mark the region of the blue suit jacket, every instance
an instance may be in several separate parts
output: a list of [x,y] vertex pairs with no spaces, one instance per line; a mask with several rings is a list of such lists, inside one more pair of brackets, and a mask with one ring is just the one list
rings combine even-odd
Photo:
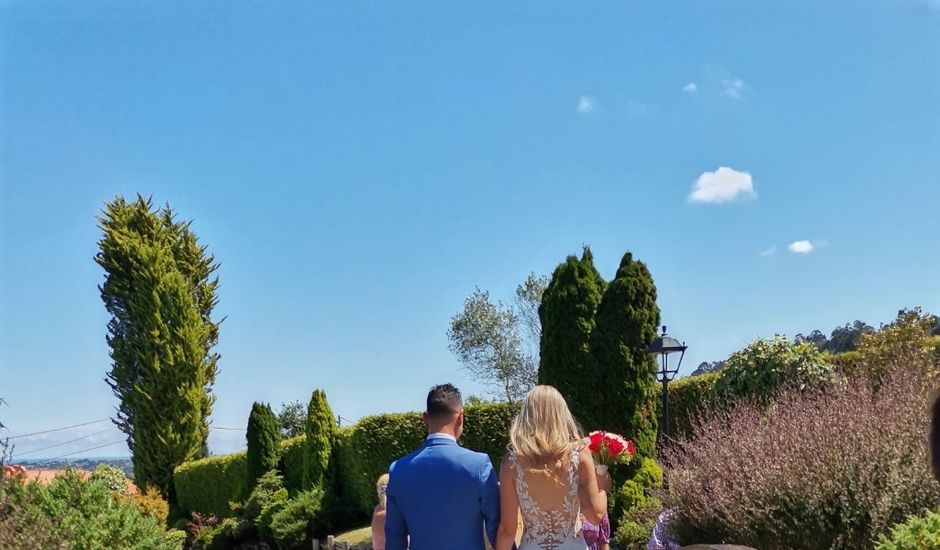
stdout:
[[410,550],[483,550],[485,546],[483,537],[484,527],[491,543],[495,544],[500,512],[498,477],[487,455],[462,448],[454,440],[433,434],[420,449],[392,463],[390,470],[390,479],[387,487],[386,538],[386,550],[406,550],[410,546]]

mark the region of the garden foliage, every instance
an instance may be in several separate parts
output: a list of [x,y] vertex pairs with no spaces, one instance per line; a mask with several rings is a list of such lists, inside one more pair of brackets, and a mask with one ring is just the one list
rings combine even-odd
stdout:
[[214,399],[209,392],[215,380],[218,355],[210,351],[217,342],[219,325],[210,317],[216,302],[217,279],[213,274],[218,266],[197,239],[188,223],[177,221],[169,206],[153,210],[151,201],[140,197],[130,203],[119,197],[107,204],[99,222],[103,233],[95,259],[107,275],[99,293],[110,316],[107,339],[113,362],[106,380],[120,402],[115,423],[126,434],[134,465],[135,479],[139,486],[154,485],[165,495],[173,499],[173,471],[176,466],[204,455],[209,428],[208,419]]
[[100,548],[116,548],[132,550],[180,550],[178,535],[169,537],[160,521],[139,511],[135,505],[114,494],[104,480],[84,481],[75,471],[68,471],[47,484],[15,478],[0,479],[0,548],[41,548],[45,549]]
[[246,431],[247,447],[247,489],[253,488],[256,480],[269,471],[277,467],[280,450],[280,430],[277,419],[269,405],[255,402],[252,407]]
[[337,428],[336,421],[325,394],[322,390],[315,390],[312,394],[308,407],[305,429],[304,466],[302,481],[303,488],[308,490],[323,486],[327,476]]
[[940,487],[932,477],[927,446],[928,418],[928,397],[935,384],[908,371],[887,374],[876,388],[865,375],[855,374],[821,392],[786,391],[770,405],[746,399],[700,423],[692,423],[692,438],[675,443],[667,452],[669,490],[665,505],[676,513],[675,531],[684,542],[732,542],[766,550],[871,549],[874,540],[910,515],[940,506]]
[[940,512],[931,512],[911,517],[903,523],[894,527],[888,536],[881,535],[875,550],[930,550],[940,548]]

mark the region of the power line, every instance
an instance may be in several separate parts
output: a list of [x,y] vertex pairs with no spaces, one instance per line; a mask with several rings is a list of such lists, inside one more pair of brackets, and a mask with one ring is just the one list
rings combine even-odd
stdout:
[[110,420],[109,418],[105,418],[98,420],[92,421],[79,424],[46,430],[41,431],[32,433],[22,434],[16,436],[12,436],[6,439],[12,440],[26,437],[44,434],[85,426],[103,422]]
[[246,431],[246,428],[226,427],[220,427],[212,426],[211,425],[210,430],[218,430],[239,431]]
[[120,443],[125,443],[127,439],[122,439],[116,441],[77,451],[76,451],[53,458],[44,460],[41,462],[50,462],[58,460],[78,454],[114,445]]
[[102,434],[110,431],[116,429],[116,426],[107,429],[80,437],[64,442],[41,448],[30,450],[15,454],[10,458],[19,458],[23,456],[59,447],[78,441]]

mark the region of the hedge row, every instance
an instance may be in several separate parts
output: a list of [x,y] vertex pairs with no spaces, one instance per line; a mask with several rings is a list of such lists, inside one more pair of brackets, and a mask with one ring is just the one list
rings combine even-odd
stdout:
[[186,515],[194,511],[224,517],[232,515],[228,502],[240,501],[247,496],[247,459],[245,450],[232,454],[202,459],[184,463],[174,470],[174,484],[176,491],[177,507]]
[[[426,432],[420,412],[367,416],[352,427],[338,429],[331,469],[338,487],[349,501],[349,513],[359,517],[368,518],[375,504],[375,482],[380,475],[387,472],[390,463],[416,449],[424,440]],[[243,452],[189,462],[177,468],[174,477],[179,507],[186,514],[193,511],[227,517],[232,515],[229,504],[246,498],[246,456]],[[501,404],[485,404],[466,407],[466,428],[461,443],[468,448],[488,453],[496,466],[505,452],[512,412],[508,406]],[[305,435],[282,441],[279,468],[284,476],[285,486],[293,493],[301,490]]]
[[[409,453],[421,444],[426,432],[419,412],[366,416],[354,426],[338,430],[331,469],[338,487],[348,500],[349,512],[359,518],[368,518],[375,504],[375,480],[386,471],[391,462]],[[185,513],[193,511],[227,517],[232,515],[229,504],[246,498],[246,456],[243,452],[185,463],[176,469],[174,479],[180,509]],[[462,446],[489,454],[496,468],[505,453],[508,441],[508,430],[513,413],[506,404],[481,404],[467,407]],[[716,373],[680,379],[670,384],[670,435],[674,437],[688,434],[691,419],[701,410],[716,403],[714,387],[720,375]],[[284,484],[292,494],[301,489],[303,470],[304,435],[281,442],[281,455],[279,468],[284,476]]]
[[[673,438],[688,436],[691,431],[691,422],[699,415],[724,403],[716,397],[715,386],[722,374],[719,373],[708,373],[697,376],[681,378],[669,384],[669,436]],[[661,415],[661,397],[657,401],[657,413]]]

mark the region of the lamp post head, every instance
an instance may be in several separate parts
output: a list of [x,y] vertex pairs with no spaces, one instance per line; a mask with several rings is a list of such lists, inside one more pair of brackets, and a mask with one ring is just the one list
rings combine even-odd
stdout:
[[[657,375],[660,382],[667,382],[672,380],[678,371],[685,353],[687,346],[667,334],[667,328],[664,324],[662,327],[662,334],[653,341],[648,350],[649,354],[659,355],[661,358],[661,367]],[[669,368],[668,363],[668,355],[679,352],[680,358],[674,369]]]

